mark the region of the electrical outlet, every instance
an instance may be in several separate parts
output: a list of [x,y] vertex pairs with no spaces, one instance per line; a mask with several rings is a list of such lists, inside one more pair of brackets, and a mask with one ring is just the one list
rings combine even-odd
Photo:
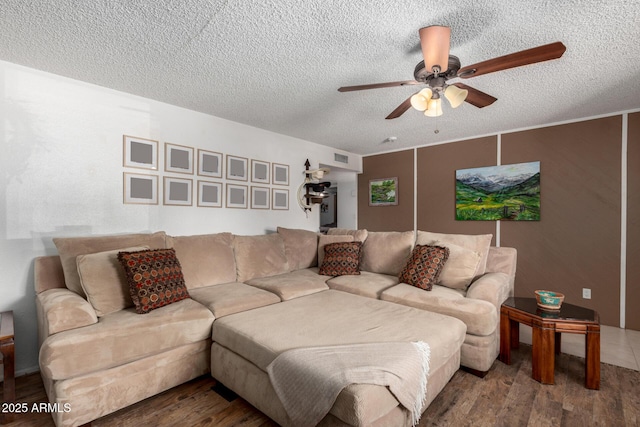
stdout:
[[583,299],[591,299],[591,289],[589,288],[583,288],[582,291],[582,295]]

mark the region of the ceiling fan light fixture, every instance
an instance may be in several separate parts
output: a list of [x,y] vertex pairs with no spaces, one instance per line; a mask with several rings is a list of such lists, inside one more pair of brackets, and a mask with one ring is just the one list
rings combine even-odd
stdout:
[[451,28],[444,26],[430,26],[419,29],[420,42],[425,63],[426,71],[435,72],[433,67],[437,67],[439,73],[443,73],[447,71],[449,62],[450,40]]
[[428,117],[437,117],[442,115],[443,113],[441,106],[442,100],[439,98],[435,99],[433,99],[429,100],[428,107],[424,112],[424,115]]
[[419,92],[415,94],[411,97],[411,106],[415,109],[419,111],[425,111],[428,107],[428,103],[432,96],[432,90],[429,88],[424,88]]
[[445,97],[449,102],[452,108],[456,108],[460,106],[464,102],[468,95],[468,90],[459,88],[453,85],[451,85],[446,87],[444,94]]

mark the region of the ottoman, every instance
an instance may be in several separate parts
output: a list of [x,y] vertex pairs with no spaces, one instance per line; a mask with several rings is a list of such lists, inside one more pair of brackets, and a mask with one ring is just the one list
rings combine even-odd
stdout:
[[[270,383],[266,368],[282,352],[296,348],[381,342],[422,341],[428,343],[431,349],[429,378],[423,410],[437,396],[460,366],[460,349],[466,335],[466,325],[455,318],[397,304],[334,290],[328,290],[276,304],[223,317],[214,321],[212,334],[211,375],[282,426],[291,426],[291,421]],[[410,412],[401,406],[387,387],[364,384],[353,384],[342,390],[330,411],[319,425],[392,425],[397,426],[410,425]]]

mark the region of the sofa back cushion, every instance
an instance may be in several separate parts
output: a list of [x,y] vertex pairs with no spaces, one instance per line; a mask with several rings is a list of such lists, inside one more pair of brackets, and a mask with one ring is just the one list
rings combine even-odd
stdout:
[[130,295],[130,289],[123,269],[118,260],[118,252],[123,251],[133,252],[148,249],[146,246],[132,247],[77,256],[77,268],[83,290],[99,318],[111,313],[125,309],[134,305]]
[[243,282],[255,278],[267,277],[285,273],[290,271],[286,255],[284,241],[280,234],[274,233],[272,234],[252,236],[235,236],[233,242],[236,263],[237,277],[237,282]]
[[82,288],[77,268],[77,263],[76,259],[78,255],[89,254],[129,247],[140,246],[147,246],[151,248],[166,248],[165,240],[166,236],[165,232],[161,231],[150,234],[134,234],[103,236],[56,238],[52,239],[56,246],[61,259],[66,284],[67,288],[84,297],[86,296]]
[[407,231],[405,232],[368,232],[368,235],[364,243],[361,268],[362,270],[372,272],[398,276],[401,271],[406,264],[413,247],[414,236],[413,231]]
[[481,255],[477,252],[451,243],[447,243],[439,241],[435,241],[434,245],[449,248],[449,256],[447,261],[444,265],[438,279],[437,284],[443,286],[453,289],[466,290],[473,280],[479,264],[481,260]]
[[298,229],[290,229],[281,227],[277,227],[277,232],[282,238],[284,242],[286,255],[289,265],[290,270],[296,270],[314,267],[318,265],[317,251],[318,247],[318,233],[306,230]]
[[418,231],[416,240],[416,244],[425,245],[442,244],[448,243],[460,246],[464,248],[469,249],[480,254],[480,260],[477,266],[474,276],[476,278],[484,274],[486,270],[487,259],[493,234],[475,235],[451,234],[436,233],[423,231]]
[[215,234],[184,236],[167,236],[167,247],[174,248],[181,265],[185,283],[188,289],[192,289],[236,281],[236,266],[233,247],[234,236],[230,233],[225,232]]

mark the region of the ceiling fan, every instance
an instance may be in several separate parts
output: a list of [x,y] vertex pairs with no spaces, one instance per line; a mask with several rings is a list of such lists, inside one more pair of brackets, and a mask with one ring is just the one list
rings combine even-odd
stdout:
[[448,84],[449,80],[457,78],[466,79],[494,72],[554,59],[560,58],[566,49],[563,43],[557,42],[521,51],[481,62],[461,68],[460,60],[455,56],[449,54],[450,44],[450,28],[445,26],[429,26],[419,30],[420,42],[424,60],[417,64],[414,71],[414,80],[340,87],[338,92],[345,92],[399,86],[426,84],[427,87],[408,98],[385,118],[394,119],[400,116],[412,106],[419,111],[423,111],[426,116],[436,117],[442,114],[441,99],[444,95],[454,109],[465,102],[482,109],[495,102],[497,98],[459,82]]

